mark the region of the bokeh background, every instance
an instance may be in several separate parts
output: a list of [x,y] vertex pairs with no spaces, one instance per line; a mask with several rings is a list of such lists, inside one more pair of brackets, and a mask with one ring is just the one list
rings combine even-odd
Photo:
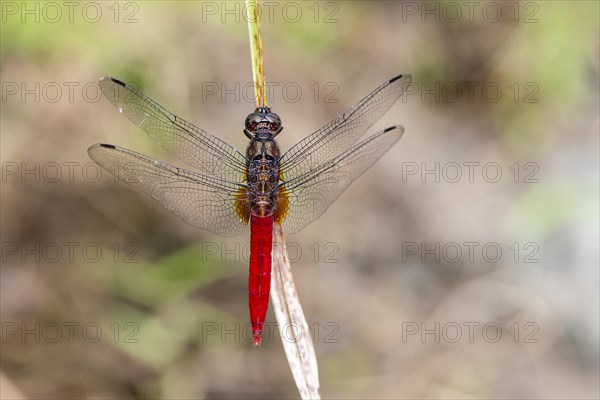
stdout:
[[[286,149],[345,110],[385,80],[402,72],[412,73],[415,85],[375,127],[402,124],[407,130],[401,142],[343,194],[324,216],[297,235],[288,237],[297,289],[315,339],[324,398],[599,398],[598,148],[599,118],[599,6],[596,1],[476,2],[295,2],[272,2],[264,6],[262,26],[266,76],[274,88],[269,101],[286,126],[279,143]],[[247,235],[225,239],[190,227],[152,201],[91,166],[85,150],[96,142],[117,144],[171,162],[175,160],[98,95],[97,78],[107,75],[132,83],[172,111],[242,150],[247,142],[242,132],[244,118],[253,108],[249,47],[243,2],[74,2],[71,9],[60,2],[2,2],[1,63],[2,86],[1,141],[2,148],[1,395],[7,399],[165,398],[298,398],[277,331],[266,332],[262,348],[253,350],[249,339],[247,301]],[[266,321],[273,326],[275,318],[270,310]]]

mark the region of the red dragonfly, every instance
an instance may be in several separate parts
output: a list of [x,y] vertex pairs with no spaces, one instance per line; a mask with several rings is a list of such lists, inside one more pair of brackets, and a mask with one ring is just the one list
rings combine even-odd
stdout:
[[222,236],[232,236],[242,233],[250,221],[251,241],[249,280],[249,304],[254,346],[259,345],[268,306],[271,276],[273,223],[282,224],[283,232],[295,233],[320,217],[341,193],[400,139],[404,131],[401,126],[389,127],[357,143],[361,137],[401,96],[412,78],[405,74],[388,80],[343,114],[307,137],[282,155],[274,138],[283,130],[281,119],[267,107],[260,107],[246,117],[244,133],[250,140],[245,155],[223,141],[173,114],[134,88],[114,78],[105,77],[98,82],[104,96],[114,104],[120,112],[176,157],[199,171],[194,172],[167,164],[131,150],[108,144],[95,144],[88,149],[89,156],[102,167],[138,190],[149,195],[185,222]]

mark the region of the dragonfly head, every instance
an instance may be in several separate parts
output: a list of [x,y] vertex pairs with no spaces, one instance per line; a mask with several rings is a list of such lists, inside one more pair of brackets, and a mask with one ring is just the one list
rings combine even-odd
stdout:
[[244,131],[245,135],[251,139],[264,140],[270,140],[282,131],[281,118],[276,114],[271,112],[270,108],[266,107],[259,107],[252,113],[248,115],[245,121],[245,127]]

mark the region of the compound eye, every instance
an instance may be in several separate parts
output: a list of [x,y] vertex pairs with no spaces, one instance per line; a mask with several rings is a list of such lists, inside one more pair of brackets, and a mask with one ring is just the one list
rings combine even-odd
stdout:
[[267,119],[270,123],[272,127],[272,128],[277,129],[281,126],[281,120],[279,116],[277,114],[273,113],[268,113],[266,116]]
[[259,122],[263,121],[263,115],[262,115],[258,113],[250,113],[246,119],[245,124],[246,129],[250,130],[251,131],[255,129]]

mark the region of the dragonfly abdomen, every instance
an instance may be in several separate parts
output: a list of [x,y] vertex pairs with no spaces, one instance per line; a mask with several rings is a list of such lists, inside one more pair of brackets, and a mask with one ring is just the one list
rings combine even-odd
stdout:
[[250,265],[249,276],[249,303],[250,315],[253,333],[253,340],[254,346],[260,345],[262,332],[269,301],[269,297],[271,277],[272,248],[273,216],[263,217],[251,215],[250,221],[251,237]]

